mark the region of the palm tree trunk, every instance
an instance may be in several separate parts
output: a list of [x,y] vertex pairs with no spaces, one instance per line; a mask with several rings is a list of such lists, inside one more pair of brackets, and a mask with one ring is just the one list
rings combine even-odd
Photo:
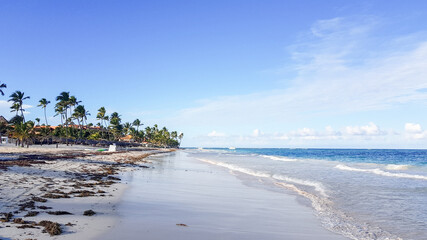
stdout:
[[65,119],[66,133],[66,144],[68,147],[68,133],[69,131],[68,126],[68,122],[67,109],[65,109]]
[[104,126],[104,120],[101,120],[102,130],[101,132],[103,136],[101,136],[101,138],[105,138],[105,137],[106,133],[105,135],[106,131],[105,133],[106,130]]
[[46,113],[46,107],[44,107],[44,114],[45,116],[46,126],[48,126],[48,123]]
[[80,135],[79,133],[81,139],[82,137],[82,128],[80,122],[80,120],[77,116],[78,125],[79,123]]
[[24,124],[25,123],[25,119],[22,106],[21,104],[21,115],[23,119]]

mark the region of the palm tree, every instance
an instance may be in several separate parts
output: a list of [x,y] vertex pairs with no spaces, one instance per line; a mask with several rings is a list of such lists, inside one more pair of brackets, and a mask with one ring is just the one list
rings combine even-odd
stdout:
[[39,101],[39,105],[38,106],[43,108],[44,110],[45,119],[46,123],[46,126],[48,126],[48,123],[46,113],[46,109],[47,105],[51,102],[46,99],[47,98],[43,98]]
[[130,134],[132,128],[132,124],[128,122],[127,122],[123,124],[123,131],[125,136],[128,135],[129,135],[129,132]]
[[60,115],[61,125],[64,125],[63,120],[65,117],[65,113],[64,113],[65,111],[63,106],[58,104],[56,104],[55,107],[55,112],[56,112],[55,116]]
[[[66,131],[66,135],[68,138],[68,124],[69,120],[68,116],[67,111],[70,106],[70,97],[69,92],[64,92],[66,91],[62,92],[56,97],[56,101],[58,101],[55,108],[61,111],[61,116],[64,115]],[[68,139],[67,141],[67,146],[68,144]]]
[[104,124],[103,124],[105,119],[106,113],[106,109],[103,107],[102,107],[98,109],[98,113],[97,114],[96,119],[100,121],[101,125],[104,126]]
[[84,121],[86,111],[83,105],[78,105],[74,110],[74,112],[72,116],[77,119],[80,131],[80,137],[82,137],[82,131],[83,119]]
[[133,126],[136,126],[137,128],[137,132],[139,129],[139,127],[143,125],[140,121],[141,120],[137,119],[133,122]]
[[6,84],[2,83],[0,85],[0,93],[3,97],[4,96],[4,92],[3,92],[2,88],[7,88]]
[[40,122],[40,118],[35,118],[36,123],[37,121],[37,126],[39,126]]
[[115,124],[120,123],[121,121],[120,115],[116,112],[113,112],[111,115],[110,119],[110,123]]
[[15,103],[9,108],[13,109],[9,112],[16,112],[16,115],[14,116],[18,116],[18,115],[20,108],[19,104],[17,103]]
[[22,147],[24,147],[24,141],[31,137],[32,130],[34,126],[34,122],[30,121],[26,123],[22,122],[15,124],[14,127],[13,134],[12,134],[14,138],[17,138]]
[[[105,107],[102,107],[98,109],[98,112],[96,117],[98,121],[99,119],[100,121],[100,126],[102,127],[102,131],[105,131],[106,125],[107,127],[106,121],[110,120],[109,119],[109,117],[110,116],[106,115],[106,111]],[[105,138],[105,133],[104,136]],[[105,127],[104,125],[105,123]],[[107,133],[108,135],[108,132]]]
[[150,142],[152,138],[152,133],[153,135],[152,127],[151,129],[148,125],[145,129],[145,141]]
[[[68,117],[67,111],[70,106],[70,97],[69,92],[62,92],[56,97],[56,101],[58,101],[56,105],[59,107],[62,106],[65,116],[65,118],[67,121]],[[66,123],[65,123],[66,125],[68,124]]]
[[120,137],[121,134],[123,129],[123,125],[119,124],[121,123],[121,119],[119,114],[116,112],[115,112],[111,114],[110,121],[110,126],[112,129],[113,134],[116,139]]
[[175,131],[172,131],[171,134],[171,138],[175,140],[177,139],[178,135],[179,134]]
[[26,96],[26,98],[24,92],[18,91],[16,91],[10,95],[10,99],[7,101],[10,101],[14,103],[12,104],[19,106],[19,110],[21,111],[21,117],[23,118],[23,122],[25,122],[25,118],[23,112],[24,112],[23,105],[23,101],[27,99],[31,99],[30,98],[29,96]]
[[179,143],[180,146],[182,139],[184,135],[182,132],[178,135]]
[[74,96],[70,96],[69,99],[68,103],[70,108],[70,116],[72,113],[73,109],[76,105],[80,105],[78,104],[82,102],[81,101],[77,101],[77,98]]
[[87,109],[86,111],[83,105],[84,113],[83,111],[83,116],[85,123],[86,127],[88,125],[87,122],[87,116],[90,116],[91,115]]

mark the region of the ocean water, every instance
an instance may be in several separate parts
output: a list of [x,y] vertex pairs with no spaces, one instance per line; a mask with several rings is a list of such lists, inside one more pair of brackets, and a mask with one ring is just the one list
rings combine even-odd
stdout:
[[206,163],[230,170],[234,174],[241,178],[248,184],[276,191],[283,191],[297,195],[302,202],[312,207],[325,228],[353,239],[427,239],[427,150],[375,150],[353,149],[237,149],[233,150],[225,149],[187,149],[190,155]]

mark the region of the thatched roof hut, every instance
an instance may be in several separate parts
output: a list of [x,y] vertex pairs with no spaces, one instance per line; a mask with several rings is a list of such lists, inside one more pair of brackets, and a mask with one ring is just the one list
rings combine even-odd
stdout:
[[0,123],[6,123],[7,125],[8,121],[2,116],[0,116]]

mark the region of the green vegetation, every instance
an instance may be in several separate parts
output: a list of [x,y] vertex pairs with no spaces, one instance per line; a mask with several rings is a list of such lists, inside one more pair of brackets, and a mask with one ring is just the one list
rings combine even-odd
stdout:
[[47,98],[43,98],[39,101],[39,105],[38,106],[43,108],[44,110],[45,122],[47,126],[48,124],[46,112],[46,109],[47,105],[51,102],[45,99]]
[[25,122],[24,111],[25,111],[23,108],[23,101],[30,98],[29,96],[25,96],[24,92],[16,91],[10,95],[9,103],[10,102],[12,102],[12,108],[11,106],[12,112],[15,111],[18,116],[18,111],[22,112],[21,113],[21,117],[23,118],[23,122]]
[[4,96],[4,92],[3,92],[2,88],[6,88],[7,87],[6,84],[2,83],[0,83],[0,93],[3,97]]
[[[0,134],[6,134],[16,140],[16,145],[25,146],[30,144],[59,143],[57,142],[88,144],[110,144],[114,142],[128,142],[134,145],[142,144],[146,146],[155,147],[179,147],[184,133],[171,132],[165,127],[160,129],[156,123],[152,128],[148,126],[140,130],[140,127],[144,125],[139,118],[131,122],[122,123],[121,115],[117,111],[108,116],[105,107],[100,107],[95,117],[99,122],[95,125],[92,123],[88,123],[87,118],[90,114],[75,96],[71,96],[69,92],[61,92],[56,98],[56,103],[54,107],[55,112],[55,116],[59,116],[61,124],[57,126],[49,126],[46,109],[50,102],[45,98],[40,99],[38,106],[44,110],[44,123],[40,126],[40,118],[35,118],[35,122],[31,121],[25,121],[24,110],[24,101],[30,98],[20,91],[16,91],[10,95],[8,102],[12,102],[11,111],[16,113],[14,117],[7,122],[0,122]],[[5,84],[1,82],[0,87],[0,94],[4,96],[3,88],[7,88]]]

